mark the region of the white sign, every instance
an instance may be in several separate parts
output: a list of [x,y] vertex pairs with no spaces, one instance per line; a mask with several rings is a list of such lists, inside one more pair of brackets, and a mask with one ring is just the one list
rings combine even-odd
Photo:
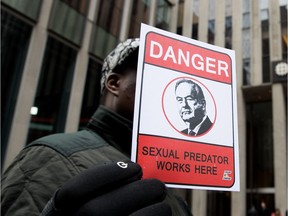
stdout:
[[142,24],[141,29],[136,92],[134,119],[132,154],[132,160],[142,165],[144,178],[157,178],[165,182],[168,187],[235,191],[239,191],[239,159],[238,144],[236,90],[236,78],[235,55],[234,51],[211,45]]

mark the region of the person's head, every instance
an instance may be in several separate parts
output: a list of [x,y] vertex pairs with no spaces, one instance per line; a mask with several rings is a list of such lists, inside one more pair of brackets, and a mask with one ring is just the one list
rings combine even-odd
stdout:
[[275,216],[281,216],[281,212],[279,208],[276,208],[275,211]]
[[127,39],[126,41],[122,42],[105,58],[102,69],[101,88],[102,97],[101,98],[101,104],[105,106],[109,109],[117,113],[130,120],[133,120],[134,102],[136,80],[137,64],[138,60],[139,40],[138,38],[134,39]]
[[266,209],[266,203],[263,201],[261,201],[261,207],[262,209]]
[[196,126],[203,120],[203,118],[206,114],[206,103],[203,92],[199,85],[189,79],[185,79],[183,78],[178,81],[175,86],[175,94],[178,107],[179,111],[179,113],[182,119],[189,127],[193,129]]

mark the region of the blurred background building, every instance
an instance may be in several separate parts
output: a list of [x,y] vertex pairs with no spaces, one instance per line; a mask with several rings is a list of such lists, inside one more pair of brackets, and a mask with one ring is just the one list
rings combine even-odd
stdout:
[[237,83],[241,186],[241,192],[230,192],[195,190],[179,190],[180,194],[186,199],[195,216],[229,215],[238,216],[246,215],[252,206],[259,210],[262,201],[272,211],[276,208],[280,208],[283,215],[287,207],[287,89],[287,44],[288,40],[287,27],[287,0],[133,0],[1,0],[1,112],[1,158],[2,170],[6,168],[22,148],[35,138],[54,133],[76,131],[84,126],[98,105],[100,69],[103,59],[118,42],[130,37],[139,37],[140,22],[205,42],[236,50]]

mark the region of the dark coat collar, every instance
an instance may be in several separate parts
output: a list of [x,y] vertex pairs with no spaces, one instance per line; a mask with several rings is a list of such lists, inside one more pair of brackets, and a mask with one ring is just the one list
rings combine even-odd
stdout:
[[132,138],[132,122],[129,120],[110,110],[105,107],[100,105],[90,120],[87,127],[94,132],[99,134],[106,142],[128,156],[130,156],[131,152]]

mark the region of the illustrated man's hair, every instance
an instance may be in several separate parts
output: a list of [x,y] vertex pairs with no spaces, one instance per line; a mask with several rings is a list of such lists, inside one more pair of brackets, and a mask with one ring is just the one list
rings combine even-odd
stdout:
[[191,96],[196,99],[196,100],[200,102],[201,100],[205,99],[203,92],[200,86],[196,83],[189,79],[187,79],[183,78],[178,81],[177,82],[175,86],[175,93],[178,87],[181,83],[187,83],[191,85]]

